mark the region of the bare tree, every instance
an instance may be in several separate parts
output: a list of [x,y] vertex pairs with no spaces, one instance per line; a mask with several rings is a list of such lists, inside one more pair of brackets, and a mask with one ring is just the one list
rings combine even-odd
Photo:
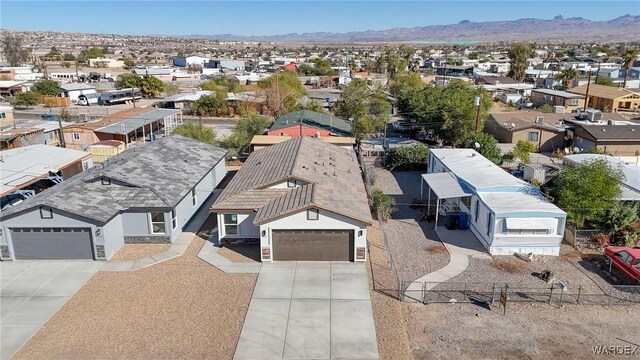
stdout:
[[8,33],[4,33],[1,40],[2,50],[7,61],[10,66],[17,66],[29,57],[29,51],[23,44],[23,38],[19,36]]

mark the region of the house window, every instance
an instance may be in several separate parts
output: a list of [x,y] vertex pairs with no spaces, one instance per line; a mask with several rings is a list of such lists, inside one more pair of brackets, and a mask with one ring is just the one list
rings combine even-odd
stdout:
[[492,214],[490,213],[488,213],[487,218],[487,235],[490,236],[491,232],[492,218]]
[[475,220],[476,224],[478,222],[479,210],[479,199],[476,199],[475,206]]
[[195,206],[197,205],[197,199],[196,192],[195,188],[191,190],[192,203],[194,207]]
[[533,142],[537,142],[539,138],[539,133],[537,132],[529,132],[528,135],[528,140]]
[[153,234],[164,234],[165,232],[165,224],[164,213],[162,212],[152,212],[151,214],[150,212],[151,225],[151,229]]
[[110,178],[102,177],[101,180],[101,184],[104,185],[111,185],[111,180]]
[[0,113],[0,118],[5,119],[6,118],[6,114],[3,112],[4,113]]
[[570,99],[569,104],[572,105],[579,105],[579,100],[581,99]]
[[223,218],[224,222],[224,227],[226,236],[227,235],[237,235],[238,233],[238,215],[236,214],[224,214]]
[[82,166],[83,171],[86,171],[89,167],[89,166],[88,162],[84,162],[83,161]]
[[48,207],[40,207],[40,217],[43,219],[51,219],[53,218],[52,209]]
[[73,140],[80,140],[80,133],[74,132],[73,135]]
[[175,210],[175,209],[171,211],[172,225],[172,229],[176,229],[177,227],[177,214]]
[[317,209],[310,209],[308,210],[307,211],[307,220],[318,220],[319,218],[319,210]]

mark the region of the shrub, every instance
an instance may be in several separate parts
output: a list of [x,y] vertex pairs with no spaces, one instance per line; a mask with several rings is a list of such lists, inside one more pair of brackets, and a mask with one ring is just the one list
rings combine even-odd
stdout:
[[372,205],[374,213],[382,218],[383,221],[387,221],[392,213],[396,210],[396,201],[391,195],[385,194],[382,190],[378,189],[374,189],[372,193]]
[[406,147],[391,148],[385,160],[385,167],[390,170],[421,170],[426,169],[427,165],[428,153],[429,153],[428,148],[420,144],[416,144]]

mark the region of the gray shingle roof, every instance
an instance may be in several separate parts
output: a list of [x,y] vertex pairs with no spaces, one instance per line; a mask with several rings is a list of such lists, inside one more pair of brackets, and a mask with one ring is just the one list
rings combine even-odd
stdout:
[[[260,224],[306,208],[319,208],[366,223],[371,223],[371,217],[365,188],[362,180],[360,168],[354,152],[310,137],[299,137],[253,152],[219,197],[212,207],[213,211],[232,210],[257,210],[254,224]],[[305,185],[296,188],[272,189],[268,187],[291,179],[301,180]]]
[[[8,210],[3,210],[2,216],[7,217],[37,206],[47,206],[105,223],[119,212],[131,208],[173,208],[220,161],[224,159],[227,151],[180,135],[171,135],[154,142],[127,150],[106,161],[55,186],[48,189]],[[115,179],[110,186],[102,185],[101,178]]]

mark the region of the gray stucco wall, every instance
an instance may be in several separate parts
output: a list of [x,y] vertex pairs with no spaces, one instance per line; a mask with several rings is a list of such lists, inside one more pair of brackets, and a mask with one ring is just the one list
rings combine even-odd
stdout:
[[[122,223],[122,215],[118,215],[102,227],[100,236],[95,235],[95,231],[94,233],[96,242],[102,237],[102,243],[104,243],[105,257],[107,259],[111,258],[124,244],[124,235]],[[97,257],[100,253],[96,251],[95,253]]]

